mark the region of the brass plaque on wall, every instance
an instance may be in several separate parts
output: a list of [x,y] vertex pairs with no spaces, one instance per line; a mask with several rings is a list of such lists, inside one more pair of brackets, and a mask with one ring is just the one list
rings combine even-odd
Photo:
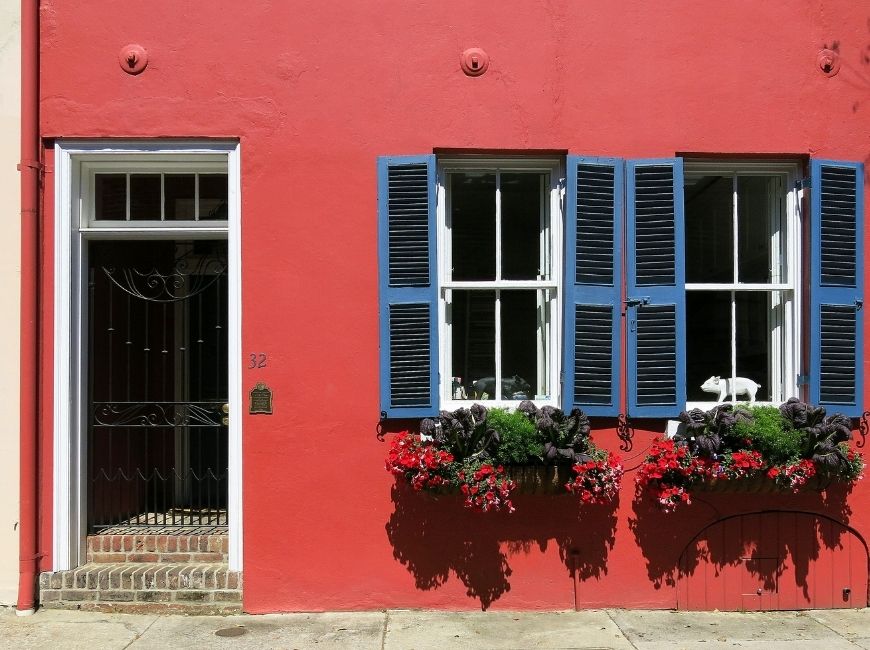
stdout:
[[258,382],[255,387],[250,392],[250,397],[249,414],[273,414],[272,403],[273,392],[264,383]]

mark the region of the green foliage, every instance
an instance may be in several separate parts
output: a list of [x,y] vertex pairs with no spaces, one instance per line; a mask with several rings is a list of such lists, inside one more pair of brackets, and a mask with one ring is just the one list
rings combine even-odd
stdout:
[[504,409],[495,408],[488,410],[487,424],[498,433],[499,443],[492,452],[493,462],[497,464],[512,465],[537,464],[542,463],[542,444],[534,423],[521,412],[509,412]]
[[793,429],[790,422],[784,418],[778,408],[770,406],[743,407],[753,416],[751,420],[745,419],[740,421],[735,425],[734,432],[735,442],[740,443],[746,448],[759,451],[770,464],[785,464],[800,458],[802,449],[802,435]]
[[840,451],[845,459],[845,463],[840,466],[840,477],[844,480],[853,481],[861,479],[863,475],[864,465],[863,459],[860,454],[855,452],[850,449],[848,443],[842,442],[837,445]]

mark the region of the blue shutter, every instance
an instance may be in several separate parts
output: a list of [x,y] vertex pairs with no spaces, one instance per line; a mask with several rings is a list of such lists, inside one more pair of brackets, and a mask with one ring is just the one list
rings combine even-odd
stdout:
[[381,410],[390,418],[434,416],[438,413],[438,387],[437,286],[435,220],[435,157],[430,155],[409,157],[382,157],[378,159],[378,193],[380,356],[380,392]]
[[622,160],[568,156],[567,163],[565,237],[563,407],[566,412],[577,406],[590,415],[615,416],[619,413],[620,330],[622,277],[621,253],[624,185],[624,165]]
[[636,417],[673,417],[685,408],[685,321],[683,171],[682,158],[628,161],[626,174],[627,192],[627,273],[628,409],[629,415]]
[[810,401],[824,406],[829,410],[855,417],[860,416],[863,410],[863,248],[863,200],[864,196],[863,165],[859,163],[811,160],[811,236],[812,252],[810,297]]

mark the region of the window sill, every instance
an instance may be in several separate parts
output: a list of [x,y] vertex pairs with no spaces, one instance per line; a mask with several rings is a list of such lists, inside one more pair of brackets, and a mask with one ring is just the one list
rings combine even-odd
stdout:
[[[488,409],[493,408],[500,408],[510,411],[514,411],[523,400],[477,400],[469,399],[465,400],[447,399],[442,399],[440,403],[440,410],[453,411],[460,408],[468,408],[475,404],[480,404]],[[551,406],[559,408],[560,404],[557,400],[552,399],[548,400],[530,400],[539,408],[546,406]]]

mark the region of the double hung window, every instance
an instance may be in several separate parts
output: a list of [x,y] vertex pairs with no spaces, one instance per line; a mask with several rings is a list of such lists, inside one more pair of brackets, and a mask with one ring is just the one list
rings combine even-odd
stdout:
[[749,399],[778,403],[797,393],[794,330],[799,327],[796,283],[799,276],[798,252],[799,214],[795,181],[799,178],[796,164],[767,162],[728,165],[708,162],[687,162],[685,175],[687,399],[691,402],[716,402],[719,394],[701,388],[707,382],[729,388],[738,378],[751,389],[736,398]]
[[505,161],[498,163],[460,160],[442,162],[439,174],[439,239],[440,262],[439,285],[439,337],[442,342],[440,395],[442,404],[472,400],[486,403],[530,399],[554,402],[553,388],[558,384],[556,370],[559,260],[552,252],[560,250],[561,204],[559,186],[559,162]]

